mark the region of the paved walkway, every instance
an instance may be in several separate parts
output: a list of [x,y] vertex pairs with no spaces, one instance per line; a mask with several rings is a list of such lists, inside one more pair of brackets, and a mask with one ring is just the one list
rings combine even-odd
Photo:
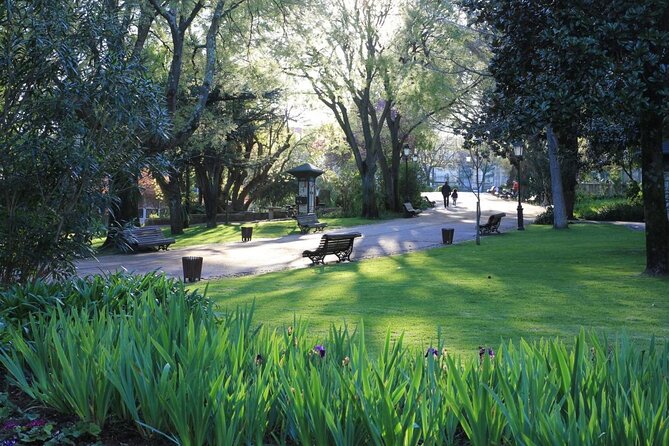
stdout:
[[[274,239],[254,239],[250,242],[233,242],[172,249],[167,251],[103,256],[99,258],[82,261],[77,263],[77,274],[81,276],[121,270],[137,273],[161,271],[172,277],[182,277],[181,256],[199,256],[204,257],[202,279],[229,276],[256,274],[287,269],[307,267],[312,263],[300,255],[304,250],[317,248],[321,233],[312,233],[304,235],[291,235]],[[417,218],[383,221],[378,223],[329,231],[333,233],[344,232],[360,232],[364,236],[355,240],[352,258],[357,259],[393,255],[442,246],[441,228],[455,228],[454,244],[475,239],[475,219],[476,199],[473,193],[460,192],[457,207],[444,208],[440,192],[426,193],[431,200],[437,201],[437,208],[426,210]],[[481,194],[482,223],[486,223],[488,215],[504,211],[508,215],[503,219],[500,228],[501,232],[516,230],[517,224],[516,212],[517,202],[497,198],[488,194]],[[529,224],[544,208],[523,203],[525,224]],[[327,256],[326,263],[337,261],[334,256]]]

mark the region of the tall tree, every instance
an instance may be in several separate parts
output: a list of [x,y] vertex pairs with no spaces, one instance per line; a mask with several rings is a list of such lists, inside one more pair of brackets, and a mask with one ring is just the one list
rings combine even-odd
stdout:
[[558,145],[563,146],[571,124],[586,122],[593,115],[615,117],[622,110],[635,117],[639,128],[646,228],[646,273],[651,274],[669,274],[669,223],[664,195],[664,176],[662,162],[662,129],[667,115],[669,72],[666,68],[669,58],[669,4],[666,0],[616,1],[587,0],[565,3],[541,1],[519,3],[508,0],[462,0],[478,23],[487,25],[494,31],[491,42],[494,55],[490,69],[496,80],[495,95],[500,108],[511,109],[517,127],[553,128]]
[[466,65],[465,56],[471,58],[466,35],[457,24],[457,12],[449,2],[426,0],[397,1],[385,0],[375,2],[338,0],[324,6],[320,3],[312,12],[316,24],[300,22],[294,25],[298,38],[285,47],[290,55],[287,59],[294,73],[308,80],[318,99],[329,108],[342,130],[353,154],[362,180],[362,214],[369,217],[378,215],[377,185],[382,178],[384,204],[387,209],[398,211],[400,206],[398,181],[402,148],[412,133],[436,114],[446,114],[455,101],[464,97],[479,80],[459,68],[457,60]]
[[[162,29],[155,35],[160,35],[165,28],[170,42],[160,42],[168,47],[169,66],[165,77],[164,98],[168,113],[174,127],[168,138],[154,138],[144,142],[153,153],[161,153],[177,150],[184,146],[199,126],[210,94],[215,83],[217,44],[217,37],[225,17],[241,5],[244,1],[219,0],[212,2],[184,0],[165,3],[155,0],[148,0],[154,11],[163,23],[156,24]],[[182,234],[184,225],[184,212],[182,206],[182,192],[179,179],[181,171],[172,166],[164,176],[159,173],[155,174],[170,204],[170,224],[172,234]],[[179,101],[179,96],[185,93],[186,89],[183,84],[182,77],[186,57],[185,50],[188,37],[197,42],[195,46],[205,51],[203,74],[199,82],[190,89],[194,102]],[[194,24],[205,26],[202,33],[198,30],[193,30]],[[198,36],[205,39],[201,43]],[[205,18],[207,10],[210,14]]]
[[28,281],[40,277],[56,278],[74,272],[73,261],[90,252],[90,241],[103,210],[108,206],[108,178],[113,172],[123,169],[134,170],[139,154],[138,139],[163,136],[166,123],[156,90],[123,42],[127,30],[117,8],[109,2],[6,1],[0,9],[0,37],[3,53],[0,69],[0,232],[0,283]]
[[281,163],[292,146],[292,135],[288,129],[288,116],[278,108],[278,95],[273,92],[262,96],[249,92],[229,97],[224,106],[220,103],[212,104],[201,126],[189,143],[189,159],[195,170],[199,188],[202,192],[205,205],[207,227],[215,227],[221,196],[237,211],[246,210],[266,189],[271,182],[270,177]]
[[[164,2],[157,0],[147,0],[157,16],[153,29],[150,52],[163,55],[170,63],[164,71],[160,62],[154,64],[156,73],[165,83],[165,100],[168,112],[173,122],[173,131],[167,140],[156,139],[144,142],[152,153],[178,152],[185,149],[190,139],[200,126],[207,106],[217,102],[227,100],[227,90],[225,75],[226,64],[231,63],[232,54],[244,54],[247,50],[246,45],[256,44],[258,38],[257,34],[276,23],[273,19],[283,17],[294,0],[280,0],[267,2],[262,0],[183,0]],[[182,172],[169,168],[164,179],[164,190],[173,208],[170,213],[172,234],[183,233],[182,191],[178,179]]]
[[392,6],[388,1],[379,2],[335,0],[324,4],[316,4],[309,12],[313,19],[308,24],[300,18],[291,24],[297,38],[290,39],[284,48],[288,54],[286,58],[291,65],[289,70],[309,82],[319,101],[331,111],[341,129],[354,156],[362,183],[362,216],[374,219],[379,216],[377,201],[377,172],[381,146],[381,135],[385,119],[391,108],[391,102],[380,103],[381,68],[386,63],[388,43],[382,31],[391,18]]
[[[381,153],[379,159],[385,192],[386,207],[399,212],[401,205],[398,179],[400,159],[403,146],[409,141],[411,134],[427,126],[430,120],[444,122],[453,120],[452,114],[458,105],[472,101],[481,85],[486,79],[484,73],[488,55],[485,49],[485,43],[480,41],[477,34],[463,27],[458,23],[460,11],[449,1],[415,0],[405,3],[402,9],[403,24],[396,31],[391,48],[393,56],[388,58],[382,69],[383,88],[380,93],[384,101],[391,103],[391,112],[386,115],[386,125],[389,137],[389,145]],[[426,152],[430,147],[420,147],[420,152]]]

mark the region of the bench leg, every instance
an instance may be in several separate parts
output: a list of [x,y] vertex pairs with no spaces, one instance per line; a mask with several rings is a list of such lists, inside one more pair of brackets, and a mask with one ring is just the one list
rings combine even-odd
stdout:
[[322,255],[308,255],[309,259],[311,260],[313,265],[322,264],[324,264],[324,256]]
[[338,263],[342,262],[343,261],[351,261],[350,256],[352,252],[352,246],[344,251],[338,252],[334,254],[338,257]]

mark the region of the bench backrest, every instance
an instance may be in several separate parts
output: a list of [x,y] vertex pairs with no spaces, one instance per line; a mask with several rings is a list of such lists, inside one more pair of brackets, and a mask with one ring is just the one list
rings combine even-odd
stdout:
[[145,245],[151,245],[155,243],[174,243],[174,239],[165,237],[160,227],[154,226],[146,226],[144,227],[140,227],[124,230],[124,235],[130,245],[136,245],[140,246]]
[[134,237],[156,236],[157,235],[162,237],[163,235],[162,231],[159,227],[155,226],[146,226],[144,227],[139,227],[131,229],[130,232]]
[[493,225],[497,218],[497,214],[495,214],[490,216],[489,216],[488,220],[486,224],[486,226],[488,226]]
[[408,212],[415,212],[415,209],[413,207],[411,202],[406,202],[403,204],[405,208]]
[[486,226],[495,227],[499,226],[501,222],[502,217],[506,216],[506,214],[504,213],[497,213],[499,214],[494,214],[490,216],[486,225]]
[[319,222],[316,215],[314,214],[307,214],[305,215],[300,215],[296,216],[297,221],[302,225],[318,224]]
[[361,233],[347,233],[343,234],[325,234],[321,239],[321,245],[326,252],[332,252],[332,253],[347,249],[352,246],[354,239],[361,236]]

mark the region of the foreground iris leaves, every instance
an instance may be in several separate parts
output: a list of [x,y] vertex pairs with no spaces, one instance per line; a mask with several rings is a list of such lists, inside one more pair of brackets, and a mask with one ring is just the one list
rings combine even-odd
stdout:
[[[163,437],[181,445],[256,444],[354,445],[359,444],[427,445],[434,444],[616,444],[669,445],[669,347],[651,344],[641,352],[624,339],[613,342],[582,332],[569,348],[559,340],[502,345],[493,356],[451,357],[438,345],[429,355],[403,347],[401,338],[393,340],[388,334],[382,353],[374,359],[366,352],[364,334],[333,327],[326,339],[309,338],[306,325],[298,321],[285,330],[270,330],[253,322],[253,308],[217,315],[203,296],[188,294],[177,283],[158,275],[139,278],[111,278],[116,286],[131,288],[118,300],[97,298],[80,282],[77,289],[90,300],[70,299],[77,304],[42,306],[12,319],[6,318],[0,361],[13,383],[38,402],[102,427],[111,419],[129,420],[144,437]],[[90,286],[110,290],[93,282]]]

